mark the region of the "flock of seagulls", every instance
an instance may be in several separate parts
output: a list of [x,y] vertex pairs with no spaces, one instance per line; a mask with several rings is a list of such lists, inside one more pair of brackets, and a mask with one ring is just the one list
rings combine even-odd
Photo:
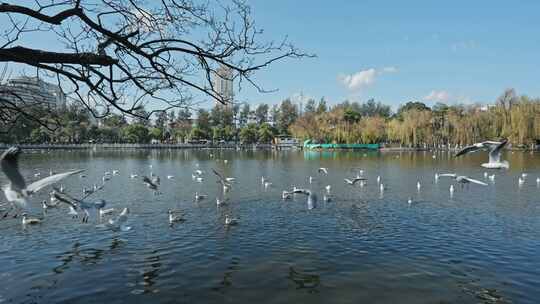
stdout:
[[[17,147],[10,147],[0,157],[0,168],[9,181],[2,187],[5,196],[9,203],[15,211],[13,217],[22,216],[22,225],[29,225],[40,224],[44,218],[33,218],[28,216],[26,210],[31,201],[32,195],[51,185],[50,202],[44,199],[41,203],[44,212],[65,205],[69,210],[67,214],[75,218],[80,218],[83,223],[87,223],[91,217],[101,218],[107,216],[111,217],[106,223],[107,227],[124,231],[132,229],[127,224],[130,211],[128,207],[124,208],[115,216],[116,209],[107,207],[107,203],[104,199],[91,200],[92,196],[99,192],[112,177],[120,174],[119,170],[105,171],[101,185],[95,185],[90,189],[83,186],[82,197],[78,198],[68,193],[63,185],[55,186],[64,179],[78,174],[80,178],[85,178],[83,169],[75,170],[62,173],[55,173],[51,169],[48,176],[28,185],[20,173],[18,162],[22,150]],[[501,160],[501,151],[508,142],[506,139],[499,142],[493,141],[487,141],[468,146],[457,152],[456,157],[482,150],[488,150],[489,158],[488,162],[480,165],[489,169],[509,169],[508,161]],[[227,177],[213,168],[212,170],[220,189],[221,196],[216,197],[216,207],[222,207],[228,205],[229,201],[225,194],[231,190],[235,182],[235,177]],[[281,191],[282,200],[291,200],[297,195],[306,195],[308,209],[313,209],[317,207],[318,195],[310,189],[293,186],[292,188]],[[462,186],[472,184],[482,186],[489,186],[484,181],[455,173],[435,173],[435,180],[436,184],[440,178],[450,178]],[[160,177],[151,171],[149,176],[142,176],[142,183],[156,195],[160,195],[159,189],[161,184]],[[363,176],[364,170],[359,170],[355,177],[344,178],[345,185],[365,187],[368,179]],[[182,211],[169,209],[167,213],[170,226],[186,221]],[[193,182],[202,183],[205,179],[203,170],[197,169],[192,173]],[[323,191],[323,202],[332,202],[331,185],[326,185]],[[240,220],[226,213],[224,224],[228,226],[237,225]],[[267,177],[261,176],[261,184],[266,190],[272,187],[272,183]],[[376,181],[382,195],[386,188],[382,181],[381,176],[377,176]],[[198,202],[207,199],[207,195],[195,192],[194,201]],[[518,185],[522,187],[528,174],[524,173],[518,178]],[[317,169],[317,174],[328,175],[328,168],[322,167]],[[494,180],[496,175],[485,172],[484,179]],[[422,188],[421,182],[417,181],[416,188],[419,193]],[[449,189],[451,197],[455,190],[453,183]],[[130,174],[129,179],[138,179],[138,174]],[[311,185],[316,179],[309,175],[308,181]],[[167,175],[167,179],[172,180],[176,177],[172,175]],[[33,175],[38,179],[42,175],[38,172]],[[535,181],[540,188],[540,176]],[[2,219],[8,215],[9,211],[2,215]],[[412,198],[408,198],[408,203],[412,204]]]

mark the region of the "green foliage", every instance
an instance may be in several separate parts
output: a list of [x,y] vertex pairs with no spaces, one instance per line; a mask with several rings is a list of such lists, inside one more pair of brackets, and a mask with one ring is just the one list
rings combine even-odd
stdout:
[[268,123],[264,123],[259,127],[258,132],[258,141],[261,143],[269,143],[272,141],[276,134],[276,130],[269,124]]
[[240,130],[240,134],[239,134],[241,142],[245,144],[249,144],[257,142],[258,131],[256,125],[252,123],[248,124]]
[[285,135],[289,134],[289,128],[296,120],[298,116],[298,110],[296,106],[292,103],[290,99],[286,99],[281,103],[279,116],[277,120],[277,127],[279,134]]
[[130,143],[146,143],[150,140],[148,128],[142,124],[138,123],[133,123],[122,128],[122,135],[125,140]]
[[269,108],[268,104],[261,104],[256,108],[255,113],[255,118],[258,125],[259,123],[259,125],[267,122]]
[[[515,145],[529,145],[540,138],[540,99],[523,96],[518,97],[513,89],[508,89],[495,101],[495,105],[487,107],[475,105],[448,105],[438,102],[431,109],[421,102],[410,102],[399,108],[398,112],[390,118],[390,108],[372,99],[364,103],[346,101],[329,108],[323,97],[315,107],[315,101],[311,100],[307,103],[304,114],[299,115],[297,106],[287,99],[280,104],[270,107],[265,104],[259,105],[253,113],[247,103],[242,107],[216,107],[210,111],[199,109],[194,124],[189,109],[181,109],[176,113],[158,112],[154,127],[148,126],[148,121],[135,118],[129,122],[121,115],[111,114],[101,119],[93,119],[86,109],[72,105],[57,111],[36,107],[31,110],[33,115],[38,115],[60,122],[61,128],[50,130],[25,117],[20,117],[9,130],[0,129],[0,141],[8,143],[26,143],[61,142],[80,143],[89,141],[111,143],[147,143],[150,139],[185,142],[189,139],[209,139],[231,141],[240,139],[243,143],[270,143],[275,136],[292,134],[300,139],[312,139],[320,142],[343,143],[371,143],[390,142],[411,146],[434,145],[463,145],[482,140],[506,137]],[[238,115],[239,130],[235,124],[235,115]],[[248,123],[251,116],[256,118],[256,123]]]

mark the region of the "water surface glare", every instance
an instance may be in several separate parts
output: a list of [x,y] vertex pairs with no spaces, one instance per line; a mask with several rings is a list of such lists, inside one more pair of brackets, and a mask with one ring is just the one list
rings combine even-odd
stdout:
[[[38,170],[45,177],[50,169],[59,172],[76,168],[86,168],[86,178],[74,177],[63,182],[66,191],[77,196],[82,195],[82,187],[100,183],[105,171],[119,170],[93,198],[103,198],[117,211],[130,207],[129,232],[108,230],[93,216],[87,224],[68,216],[66,208],[48,211],[41,225],[23,227],[20,218],[0,218],[0,303],[276,303],[539,303],[540,295],[540,186],[535,181],[540,175],[540,154],[518,152],[505,154],[511,165],[509,170],[487,171],[496,175],[494,182],[484,177],[485,169],[478,166],[488,158],[484,152],[456,159],[447,152],[384,153],[346,152],[173,150],[169,151],[26,152],[21,155],[20,167],[24,176],[33,181]],[[435,182],[435,172],[455,172],[487,182],[489,187],[456,185],[452,197],[449,190],[453,180],[441,178]],[[320,197],[315,209],[308,209],[306,195],[296,195],[293,200],[282,201],[281,192],[293,186],[310,189]],[[216,198],[224,196],[211,168],[237,180],[228,194],[228,206],[216,207]],[[141,176],[151,172],[161,176],[160,195],[155,195],[142,184]],[[182,209],[186,221],[170,226],[168,221],[167,209]],[[368,179],[366,186],[344,184],[344,178],[355,176],[359,168]],[[34,216],[42,216],[40,201],[48,198],[47,189],[32,198]],[[196,168],[204,171],[202,184],[192,180],[192,173]],[[225,227],[225,214],[238,218],[239,225]],[[331,202],[322,201],[326,185],[331,185]],[[209,195],[205,200],[194,202],[194,192]],[[518,178],[524,172],[528,174],[523,185],[518,186]],[[260,182],[263,175],[273,184],[266,188]],[[328,176],[316,172],[318,167],[328,167]],[[377,175],[386,187],[381,193]],[[138,174],[139,178],[131,179],[129,174]]]

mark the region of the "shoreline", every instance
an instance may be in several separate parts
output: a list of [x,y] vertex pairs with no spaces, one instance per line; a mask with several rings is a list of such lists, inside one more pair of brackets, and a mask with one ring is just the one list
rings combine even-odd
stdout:
[[[268,144],[251,144],[247,145],[237,144],[8,144],[0,143],[0,150],[6,149],[12,146],[17,146],[24,150],[140,150],[187,149],[206,149],[221,150],[221,149],[242,151],[249,150],[300,150],[316,152],[356,151],[361,152],[379,152],[383,153],[402,152],[456,152],[457,148],[441,148],[387,147],[382,147],[376,150],[362,149],[306,149],[301,146],[283,146]],[[540,151],[537,148],[536,150],[517,148],[508,148],[507,151]]]

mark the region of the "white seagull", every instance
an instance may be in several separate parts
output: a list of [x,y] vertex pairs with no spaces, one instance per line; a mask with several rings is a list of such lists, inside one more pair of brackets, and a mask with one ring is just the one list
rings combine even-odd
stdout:
[[27,204],[27,200],[29,196],[48,186],[56,183],[69,176],[83,172],[85,170],[78,170],[52,175],[27,185],[22,175],[20,174],[18,166],[18,157],[21,153],[21,149],[17,147],[11,147],[4,152],[0,157],[0,165],[1,169],[9,180],[9,183],[5,186],[3,188],[4,193],[8,201],[15,204],[18,208],[25,208]]
[[127,231],[131,229],[131,227],[127,226],[128,216],[130,212],[129,208],[125,207],[122,211],[117,217],[113,219],[109,219],[108,226],[114,229],[118,229],[122,231]]
[[484,186],[488,186],[488,184],[484,182],[464,176],[459,175],[451,173],[448,173],[444,174],[439,174],[440,177],[450,177],[456,180],[456,182],[463,184],[467,184],[472,183]]
[[489,151],[489,162],[481,164],[482,167],[489,169],[499,169],[503,168],[508,169],[509,165],[508,161],[501,161],[501,152],[504,147],[508,142],[508,139],[504,139],[500,142],[492,141],[485,141],[480,143],[476,143],[470,146],[464,148],[457,152],[455,156],[457,157],[465,154],[488,149]]
[[170,209],[168,210],[169,222],[169,223],[171,226],[175,224],[175,223],[179,223],[185,221],[181,213],[181,211],[174,211]]
[[308,207],[308,209],[312,209],[316,208],[317,200],[317,196],[316,194],[311,192],[311,190],[307,189],[302,189],[294,188],[293,191],[293,193],[297,193],[307,195],[308,199],[307,201]]
[[229,215],[225,215],[225,225],[229,226],[233,225],[237,225],[238,224],[238,220],[235,218],[230,217]]
[[23,213],[22,216],[22,224],[25,225],[31,225],[40,224],[41,222],[41,220],[36,218],[28,218],[26,213]]
[[199,194],[198,192],[195,192],[195,201],[197,202],[206,198],[207,196],[203,194]]
[[222,184],[223,190],[224,192],[228,192],[232,186],[221,174],[214,169],[212,168],[213,173],[219,178],[218,182]]

